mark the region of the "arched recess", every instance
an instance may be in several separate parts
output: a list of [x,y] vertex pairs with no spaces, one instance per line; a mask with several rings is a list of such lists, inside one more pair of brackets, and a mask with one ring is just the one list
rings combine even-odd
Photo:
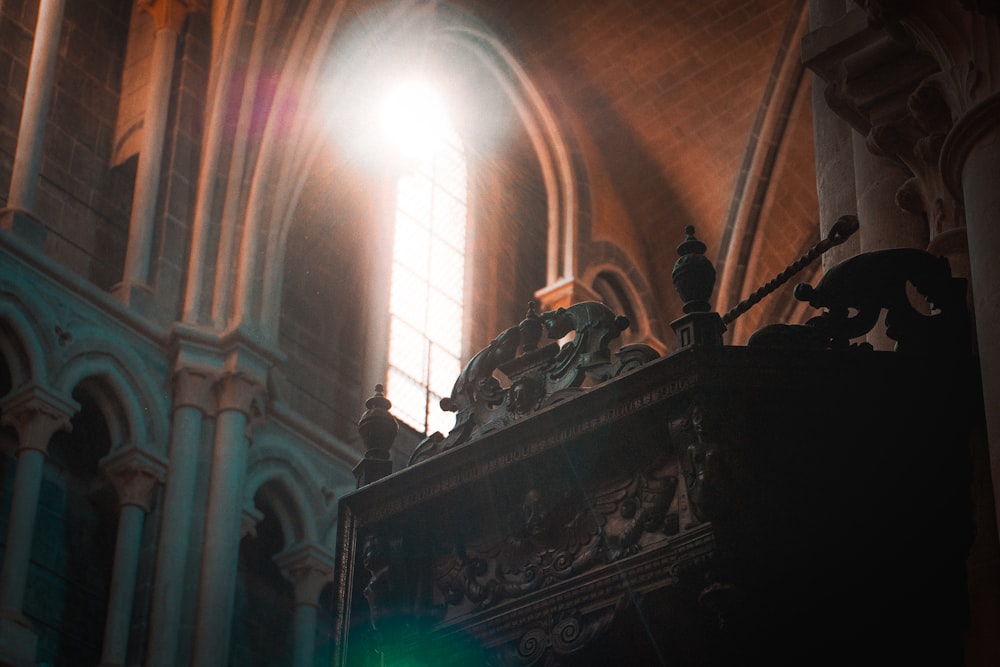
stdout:
[[581,280],[614,312],[626,316],[631,324],[614,344],[621,346],[632,344],[647,344],[663,355],[667,349],[662,337],[662,329],[660,320],[653,316],[652,303],[647,289],[641,291],[636,288],[636,282],[643,279],[636,269],[624,269],[618,264],[603,263],[587,267]]
[[107,388],[98,378],[86,378],[73,388],[72,396],[81,408],[71,419],[72,431],[58,431],[49,442],[36,519],[34,545],[28,576],[31,592],[25,600],[24,613],[31,620],[39,638],[37,658],[43,664],[97,664],[100,658],[117,530],[117,495],[100,470],[100,461],[112,448],[112,425],[104,415],[109,398]]
[[253,506],[259,501],[267,504],[279,519],[285,546],[302,542],[316,542],[321,529],[318,509],[322,507],[323,500],[315,481],[309,478],[305,462],[289,448],[267,447],[265,452],[256,453],[250,463],[244,492],[247,506]]
[[101,331],[78,330],[64,352],[64,362],[55,379],[55,387],[68,391],[85,381],[91,386],[101,388],[95,395],[107,419],[111,433],[113,450],[129,444],[147,450],[161,457],[166,457],[168,427],[167,420],[169,394],[166,389],[166,380],[148,366],[130,346],[116,344]]
[[[331,83],[325,87],[315,80],[318,97],[295,106],[295,117],[284,124],[299,126],[314,134],[298,133],[297,156],[289,152],[282,157],[281,182],[289,187],[280,189],[280,206],[270,207],[276,213],[268,221],[260,320],[273,339],[281,284],[287,234],[303,187],[324,153],[321,132],[351,134],[362,139],[344,148],[348,154],[372,152],[371,117],[378,103],[372,86],[413,67],[414,63],[447,83],[449,95],[467,107],[464,124],[459,117],[457,124],[465,142],[489,156],[506,131],[524,132],[530,145],[545,206],[545,282],[550,283],[575,273],[576,243],[575,221],[579,205],[570,150],[549,104],[524,69],[500,41],[468,14],[442,3],[399,2],[370,10],[379,16],[370,20],[361,19],[341,33],[328,58],[322,76]],[[349,157],[363,168],[370,157]],[[485,121],[491,125],[481,137],[474,136]]]
[[252,532],[241,540],[239,549],[236,590],[230,636],[230,664],[243,665],[293,665],[294,649],[292,625],[295,600],[293,586],[283,575],[274,558],[289,546],[285,536],[288,531],[276,507],[270,503],[274,496],[261,489],[258,493],[255,502],[260,512],[260,518]]

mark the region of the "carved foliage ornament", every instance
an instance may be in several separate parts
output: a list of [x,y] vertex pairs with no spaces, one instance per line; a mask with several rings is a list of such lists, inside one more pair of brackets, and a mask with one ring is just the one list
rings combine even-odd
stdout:
[[[441,400],[441,408],[456,413],[456,424],[447,436],[435,433],[419,444],[409,461],[411,465],[478,437],[505,427],[540,409],[562,401],[580,391],[583,387],[605,381],[637,367],[657,357],[658,353],[647,345],[625,346],[613,356],[608,345],[630,325],[626,317],[614,315],[605,305],[595,302],[585,302],[537,315],[532,304],[523,322],[504,331],[469,361],[454,384],[451,395]],[[553,342],[573,334],[572,340],[561,345],[554,342],[538,347],[543,335]],[[506,378],[505,384],[494,375],[497,370]]]
[[525,492],[521,506],[509,519],[507,530],[499,537],[488,536],[468,545],[458,544],[437,566],[436,585],[446,604],[456,606],[470,601],[478,610],[488,608],[506,600],[520,597],[580,574],[596,566],[619,560],[641,551],[644,536],[673,535],[679,532],[679,521],[674,502],[680,474],[675,458],[665,457],[634,473],[620,476],[587,493],[574,493],[566,489],[535,486]]

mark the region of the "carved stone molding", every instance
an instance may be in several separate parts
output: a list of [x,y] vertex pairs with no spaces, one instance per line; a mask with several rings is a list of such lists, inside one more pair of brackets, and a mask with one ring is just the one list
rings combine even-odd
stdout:
[[952,128],[951,111],[936,77],[928,77],[921,82],[906,100],[905,114],[891,121],[873,126],[867,138],[867,146],[874,154],[892,158],[904,164],[914,176],[905,182],[896,193],[896,203],[903,209],[917,216],[925,216],[928,222],[930,239],[942,233],[965,226],[965,219],[961,199],[946,187],[939,164],[943,145]]
[[[916,0],[859,0],[862,9],[851,13],[837,25],[821,28],[806,38],[805,60],[827,83],[826,95],[831,108],[869,138],[868,147],[877,154],[897,159],[915,175],[897,191],[897,203],[905,210],[928,218],[930,238],[966,225],[960,174],[966,158],[976,141],[1000,124],[996,97],[1000,88],[1000,26],[995,9],[988,11],[984,3],[943,0],[923,3]],[[868,28],[858,22],[855,15],[864,11]]]
[[72,429],[70,419],[80,408],[78,403],[38,384],[29,384],[9,394],[2,403],[2,422],[14,428],[18,434],[18,450],[33,449],[45,454],[50,438],[58,431],[68,431]]
[[165,461],[151,453],[132,447],[121,451],[113,452],[100,461],[100,465],[103,472],[115,488],[118,495],[119,507],[130,505],[137,506],[145,512],[149,511],[153,492],[156,486],[165,480],[167,466]]

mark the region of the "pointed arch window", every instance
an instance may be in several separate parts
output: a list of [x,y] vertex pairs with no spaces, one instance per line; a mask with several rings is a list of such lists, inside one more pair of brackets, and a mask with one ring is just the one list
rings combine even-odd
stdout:
[[448,434],[455,416],[441,411],[438,405],[441,398],[448,395],[459,372],[463,337],[463,311],[466,270],[467,170],[463,147],[455,131],[449,125],[441,134],[441,139],[419,159],[411,172],[401,177],[397,188],[390,296],[390,331],[387,388],[393,402],[393,414],[421,433],[439,431]]

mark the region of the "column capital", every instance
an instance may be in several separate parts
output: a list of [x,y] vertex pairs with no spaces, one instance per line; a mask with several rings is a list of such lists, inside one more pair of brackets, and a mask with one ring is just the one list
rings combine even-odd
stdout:
[[160,457],[135,447],[112,452],[99,461],[102,471],[112,484],[118,494],[119,508],[131,505],[137,506],[145,512],[149,512],[152,493],[156,486],[165,480],[167,465]]
[[305,605],[318,606],[320,593],[323,587],[332,580],[335,563],[335,555],[326,549],[311,542],[300,542],[274,556],[273,560],[279,567],[283,576],[294,584],[296,605]]
[[256,378],[240,372],[230,372],[218,379],[213,388],[215,392],[217,401],[217,408],[219,412],[231,410],[240,412],[247,416],[248,420],[263,412],[263,400],[264,388]]
[[206,414],[212,413],[215,402],[212,393],[214,383],[217,381],[217,377],[212,370],[187,367],[176,369],[172,378],[174,393],[173,408],[188,407],[193,407]]
[[138,0],[139,8],[145,11],[153,18],[156,32],[164,29],[179,33],[184,21],[188,14],[203,10],[207,7],[203,0]]
[[72,429],[70,418],[81,408],[77,402],[40,385],[32,383],[19,388],[7,396],[0,405],[2,412],[2,423],[11,426],[17,431],[19,440],[18,450],[33,449],[45,454],[49,440],[59,430],[68,431]]

